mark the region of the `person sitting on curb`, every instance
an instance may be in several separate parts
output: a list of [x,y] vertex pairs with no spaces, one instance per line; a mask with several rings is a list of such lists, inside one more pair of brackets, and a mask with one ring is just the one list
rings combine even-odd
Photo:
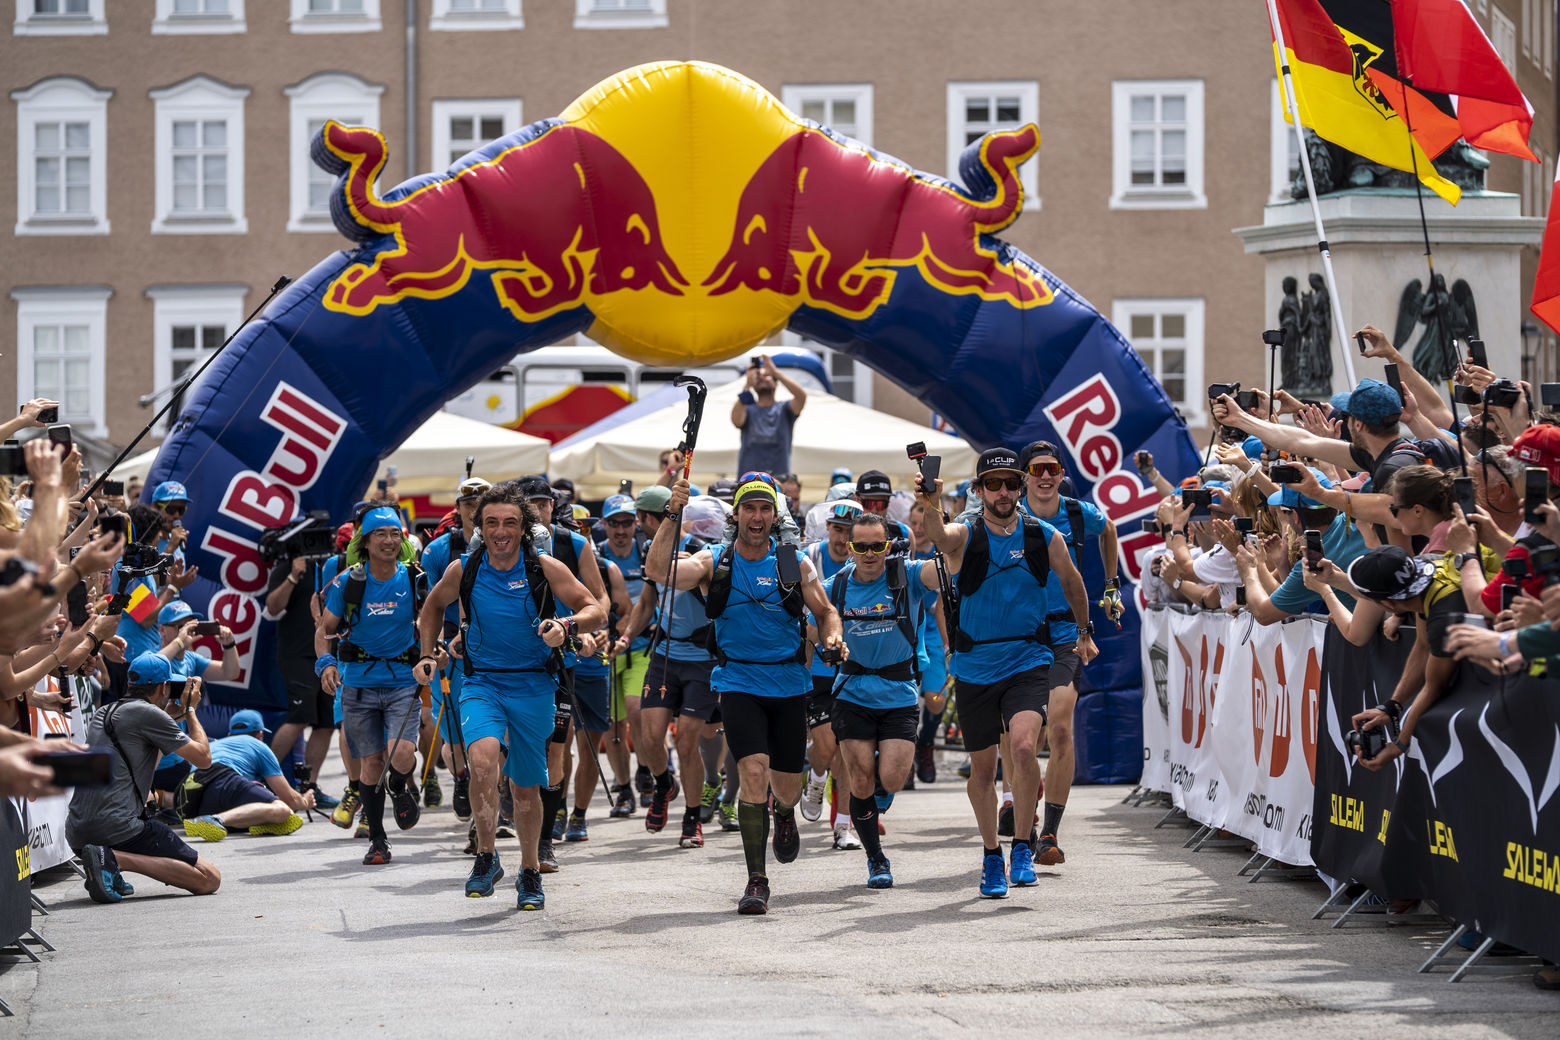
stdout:
[[284,778],[278,760],[264,739],[267,733],[260,713],[250,708],[236,712],[229,723],[228,736],[211,742],[211,766],[197,770],[184,781],[181,792],[185,834],[219,842],[230,830],[246,828],[254,835],[284,835],[296,831],[305,822],[298,813],[314,807],[313,792],[298,793]]

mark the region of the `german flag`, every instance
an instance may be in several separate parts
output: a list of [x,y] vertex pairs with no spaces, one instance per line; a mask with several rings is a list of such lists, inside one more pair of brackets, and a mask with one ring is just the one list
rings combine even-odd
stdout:
[[[1397,79],[1391,43],[1391,9],[1383,4],[1316,0],[1275,0],[1285,44],[1285,55],[1274,54],[1281,68],[1287,58],[1302,124],[1323,138],[1383,166],[1417,174],[1424,185],[1454,205],[1460,200],[1461,189],[1436,173],[1429,154],[1438,154],[1462,135],[1455,119]],[[1360,30],[1379,34],[1378,19],[1384,23],[1387,47],[1379,46]],[[1416,132],[1412,136],[1396,105],[1406,110]],[[1429,141],[1434,151],[1428,154],[1421,141]],[[1286,104],[1286,121],[1295,121]]]

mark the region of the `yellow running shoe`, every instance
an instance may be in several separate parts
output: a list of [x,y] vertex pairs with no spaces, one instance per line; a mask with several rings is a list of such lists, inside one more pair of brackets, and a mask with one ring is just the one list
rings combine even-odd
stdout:
[[303,825],[304,821],[303,817],[293,812],[286,820],[279,823],[254,825],[249,828],[249,833],[253,835],[285,835],[293,833]]
[[228,830],[216,816],[206,815],[184,820],[183,825],[184,832],[188,836],[199,837],[208,842],[218,842],[227,836]]

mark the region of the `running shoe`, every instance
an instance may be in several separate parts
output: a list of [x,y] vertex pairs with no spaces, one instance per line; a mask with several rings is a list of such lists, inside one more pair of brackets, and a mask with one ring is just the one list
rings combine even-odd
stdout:
[[324,812],[328,812],[336,808],[339,804],[339,800],[326,794],[322,791],[315,789],[314,794],[315,803],[314,809]]
[[285,835],[293,833],[303,826],[304,820],[302,816],[292,812],[284,822],[254,825],[249,828],[249,834],[254,835]]
[[92,901],[105,904],[120,902],[123,897],[115,888],[114,881],[117,871],[117,867],[110,867],[112,853],[102,846],[86,845],[82,849],[80,854],[86,874],[85,886]]
[[176,809],[170,808],[163,808],[156,813],[154,818],[158,821],[170,827],[175,828],[181,827],[183,822],[183,817]]
[[134,894],[135,890],[132,884],[127,881],[119,871],[116,864],[113,876],[112,889],[122,897],[128,897]]
[[886,857],[880,855],[868,859],[868,887],[875,889],[885,889],[894,886],[889,861]]
[[364,865],[381,865],[388,864],[391,860],[391,854],[387,838],[383,837],[372,838],[370,846],[362,861]]
[[774,815],[774,824],[773,847],[777,861],[783,864],[793,862],[799,853],[799,836],[794,811],[783,814],[777,811]]
[[560,806],[554,816],[551,826],[551,836],[554,841],[562,840],[567,827],[568,813],[566,806]]
[[767,913],[770,893],[767,876],[760,874],[752,874],[746,886],[744,893],[737,905],[737,913],[745,915],[761,915]]
[[347,829],[352,828],[353,820],[361,806],[361,794],[357,788],[350,787],[345,790],[343,795],[331,815],[331,822],[340,828]]
[[1035,852],[1035,859],[1040,865],[1047,866],[1059,865],[1065,862],[1065,855],[1058,845],[1055,836],[1050,834],[1044,834],[1039,837]]
[[469,876],[465,884],[465,895],[469,898],[484,898],[493,895],[495,884],[504,877],[504,871],[496,853],[478,853]]
[[512,818],[501,815],[496,822],[495,838],[509,838],[515,836]]
[[984,855],[983,869],[979,889],[980,895],[985,898],[1004,898],[1008,892],[1008,881],[1002,856],[998,853]]
[[545,903],[545,898],[542,888],[541,872],[531,868],[523,868],[517,880],[517,908],[522,911],[543,910]]
[[633,792],[628,784],[613,785],[612,792],[615,801],[609,812],[610,816],[616,818],[633,816],[637,808]]
[[935,750],[931,745],[917,745],[915,752],[915,774],[918,781],[924,784],[933,784],[936,780]]
[[722,789],[718,784],[703,783],[699,820],[701,824],[709,824],[713,819]]
[[737,808],[734,802],[727,802],[723,801],[718,804],[717,809],[720,826],[723,831],[736,831],[740,829],[737,812]]
[[634,784],[639,796],[639,803],[641,807],[650,807],[655,787],[653,776],[647,766],[641,764],[637,767],[634,779]]
[[653,794],[645,819],[646,832],[657,833],[663,829],[667,821],[668,805],[680,795],[680,786],[675,776],[672,776],[670,787],[665,791],[656,790]]
[[470,780],[469,772],[455,777],[452,804],[453,810],[458,820],[465,822],[471,819],[472,811],[470,796]]
[[417,801],[417,786],[409,782],[400,792],[391,792],[395,821],[400,830],[407,830],[415,826],[419,819],[421,810]]
[[999,837],[1014,837],[1014,811],[1012,802],[1008,801],[1003,803],[999,812],[997,832]]
[[539,868],[541,873],[556,873],[560,868],[554,850],[553,843],[550,839],[543,837],[538,844],[538,850]]
[[584,842],[589,840],[587,827],[585,818],[583,814],[578,813],[569,815],[567,826],[563,836],[564,840],[568,842]]
[[820,778],[810,772],[799,808],[803,818],[810,822],[814,822],[820,819],[827,786],[827,776]]
[[702,848],[704,844],[702,833],[702,825],[697,817],[690,817],[685,815],[683,820],[682,831],[679,842],[679,846],[684,849],[695,848]]
[[355,833],[355,837],[359,839],[368,838],[371,833],[367,818],[366,809],[359,810],[357,827]]
[[228,832],[226,827],[215,815],[205,815],[183,821],[183,831],[188,836],[199,837],[208,842],[217,842],[226,837]]
[[1034,853],[1027,842],[1014,841],[1011,850],[1009,874],[1013,885],[1024,887],[1034,884],[1036,880],[1034,868]]
[[425,808],[431,809],[439,807],[443,802],[443,791],[436,771],[430,770],[422,786],[422,801]]
[[838,850],[853,850],[861,848],[861,843],[851,828],[847,817],[841,816],[836,822],[834,828],[833,849]]
[[971,772],[971,761],[967,756],[963,763],[957,767],[956,772],[958,776],[964,779],[969,779]]
[[879,813],[886,813],[893,803],[895,795],[892,793],[884,791],[874,796],[877,808]]

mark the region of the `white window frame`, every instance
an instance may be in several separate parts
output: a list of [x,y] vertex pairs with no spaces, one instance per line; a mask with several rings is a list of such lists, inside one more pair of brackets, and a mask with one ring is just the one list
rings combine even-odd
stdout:
[[[243,302],[249,286],[237,284],[214,285],[150,286],[144,294],[153,301],[154,343],[153,364],[154,390],[163,390],[174,382],[172,332],[175,326],[221,324],[229,337],[239,328],[244,316]],[[168,418],[169,424],[177,419],[176,409]]]
[[650,29],[667,27],[669,23],[666,0],[647,0],[645,8],[637,10],[623,10],[615,4],[608,7],[601,7],[596,0],[576,0],[576,13],[573,25],[574,29]]
[[503,136],[512,133],[522,127],[523,104],[520,98],[504,99],[439,99],[432,102],[430,145],[431,170],[442,171],[450,167],[451,136],[449,130],[449,122],[452,117],[467,116],[479,119],[497,117],[503,120]]
[[[17,105],[17,219],[14,231],[15,235],[106,235],[111,230],[106,208],[106,103],[114,91],[101,89],[78,77],[62,76],[48,78],[10,95]],[[34,213],[35,197],[34,166],[35,127],[38,122],[87,122],[89,126],[91,161],[89,213],[86,217],[38,215]]]
[[839,100],[850,100],[856,105],[856,133],[850,136],[869,147],[873,146],[874,89],[871,83],[850,84],[794,84],[782,86],[781,99],[785,107],[800,117],[804,103],[815,101],[830,103]]
[[[1206,209],[1208,204],[1204,188],[1204,119],[1204,82],[1199,79],[1179,80],[1117,80],[1112,83],[1113,190],[1109,203],[1111,209]],[[1131,184],[1131,96],[1145,93],[1160,95],[1176,92],[1186,96],[1186,184],[1181,186],[1139,186]]]
[[[963,183],[958,171],[960,157],[966,146],[965,100],[973,96],[990,96],[996,94],[1016,94],[1020,101],[1020,125],[1038,123],[1038,82],[1030,81],[952,81],[947,84],[946,98],[947,146],[946,160],[949,179],[958,184]],[[1019,168],[1019,178],[1024,190],[1023,211],[1037,211],[1041,208],[1037,160],[1033,157]]]
[[294,34],[350,33],[379,32],[382,27],[379,0],[363,0],[363,12],[313,14],[309,9],[309,0],[290,0],[289,28]]
[[1514,77],[1517,73],[1517,51],[1516,26],[1512,19],[1496,6],[1490,13],[1490,30],[1489,35],[1492,43],[1503,62]]
[[229,10],[227,14],[188,14],[175,12],[175,0],[156,0],[156,12],[151,28],[152,34],[160,35],[201,34],[240,34],[246,32],[245,0],[227,0]]
[[[244,123],[245,100],[251,92],[248,88],[230,86],[204,75],[197,75],[173,85],[148,92],[155,104],[154,161],[156,172],[155,215],[150,228],[153,234],[230,234],[247,232],[244,199],[244,168],[245,156]],[[175,216],[173,212],[173,178],[172,159],[173,123],[180,120],[217,120],[226,120],[227,158],[227,213],[222,216]]]
[[[1186,363],[1184,377],[1187,400],[1173,403],[1180,411],[1189,427],[1206,426],[1209,420],[1206,404],[1202,399],[1206,348],[1205,329],[1206,299],[1200,298],[1117,298],[1112,301],[1112,323],[1131,344],[1131,318],[1136,315],[1178,313],[1185,317]],[[1154,379],[1158,383],[1160,374],[1140,356]]]
[[1535,0],[1521,0],[1521,53],[1530,60],[1534,59],[1533,39],[1535,35],[1536,5]]
[[1270,156],[1270,204],[1292,201],[1290,195],[1289,148],[1297,144],[1294,127],[1284,119],[1283,84],[1275,78],[1272,82],[1272,98]]
[[316,169],[310,155],[312,139],[308,124],[313,120],[334,119],[340,122],[380,128],[380,98],[385,89],[384,85],[370,83],[348,73],[330,72],[317,74],[282,90],[289,99],[289,219],[285,229],[292,232],[335,232],[335,227],[328,207],[316,210],[309,209],[309,179]]
[[90,350],[89,399],[90,416],[66,414],[63,401],[60,420],[87,434],[106,437],[106,304],[113,291],[110,287],[61,287],[19,288],[11,290],[10,296],[17,304],[16,390],[18,408],[34,397],[34,330],[36,326],[62,323],[87,324]]
[[431,31],[443,31],[519,30],[525,28],[521,0],[503,0],[503,8],[491,10],[453,10],[451,0],[434,0],[428,26]]
[[34,13],[34,0],[16,0],[13,35],[102,35],[108,33],[105,9],[105,0],[88,0],[88,13],[84,15],[40,15]]
[[1539,39],[1537,49],[1541,55],[1544,75],[1548,78],[1553,78],[1555,53],[1554,38],[1554,0],[1544,0],[1540,13]]

